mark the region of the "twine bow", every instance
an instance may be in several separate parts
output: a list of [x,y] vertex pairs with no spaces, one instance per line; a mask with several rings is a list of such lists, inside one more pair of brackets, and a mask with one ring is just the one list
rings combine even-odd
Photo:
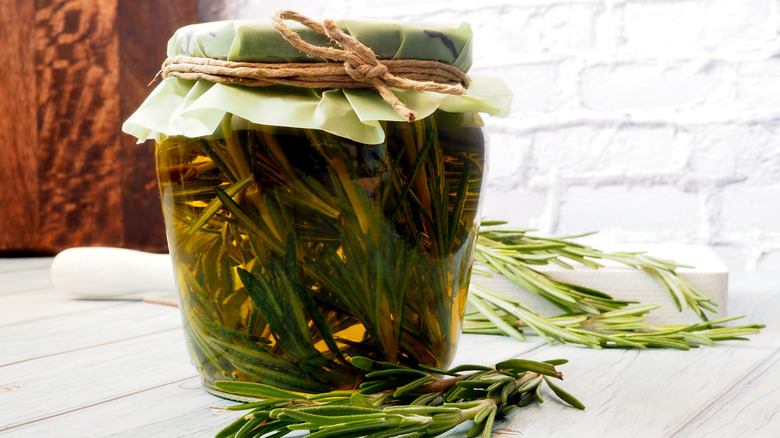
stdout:
[[[392,60],[379,60],[373,51],[353,37],[345,33],[330,19],[320,23],[293,11],[279,11],[272,18],[273,26],[287,42],[297,49],[310,55],[341,62],[287,63],[268,63],[236,62],[184,56],[174,56],[166,60],[161,71],[163,77],[175,76],[185,79],[204,79],[214,82],[235,84],[258,87],[274,85],[284,85],[309,88],[342,88],[373,87],[406,121],[415,121],[416,115],[389,88],[394,88],[458,95],[464,94],[469,83],[469,77],[456,67],[437,61],[406,59]],[[305,41],[285,24],[286,19],[295,21],[331,39],[339,47],[316,46]]]

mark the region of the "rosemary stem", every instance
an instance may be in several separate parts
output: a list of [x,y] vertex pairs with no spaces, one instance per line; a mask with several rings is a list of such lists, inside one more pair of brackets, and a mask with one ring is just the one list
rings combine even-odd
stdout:
[[440,379],[428,384],[424,385],[417,389],[411,392],[415,394],[436,393],[446,392],[448,390],[458,382],[468,377],[468,375],[459,375],[461,376]]

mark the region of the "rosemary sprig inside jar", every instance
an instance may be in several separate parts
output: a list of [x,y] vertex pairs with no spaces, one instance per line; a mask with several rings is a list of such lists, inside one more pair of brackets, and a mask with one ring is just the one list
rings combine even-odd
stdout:
[[247,124],[246,129],[233,129],[227,118],[218,139],[166,138],[156,151],[163,197],[172,200],[165,207],[183,310],[187,318],[186,335],[209,384],[226,377],[263,382],[306,392],[355,386],[356,377],[346,358],[362,355],[392,362],[438,366],[448,363],[454,352],[464,311],[477,222],[477,205],[484,164],[484,144],[477,116],[441,112],[412,123],[386,122],[387,142],[369,147],[324,132]]

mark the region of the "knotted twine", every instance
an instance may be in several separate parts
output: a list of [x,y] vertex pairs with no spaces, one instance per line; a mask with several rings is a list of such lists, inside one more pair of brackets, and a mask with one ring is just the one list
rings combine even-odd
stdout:
[[[204,79],[212,82],[257,87],[280,85],[308,88],[375,88],[384,100],[388,103],[407,121],[414,121],[416,116],[388,87],[393,87],[401,89],[460,95],[465,93],[470,81],[467,75],[455,67],[438,61],[405,59],[380,61],[371,49],[343,31],[330,19],[320,23],[293,11],[279,11],[272,18],[273,26],[287,42],[300,51],[310,55],[341,62],[279,63],[237,62],[185,56],[170,56],[163,64],[161,73],[164,78],[175,77],[191,80]],[[316,46],[304,41],[299,34],[289,29],[283,21],[295,21],[331,39],[340,48]]]

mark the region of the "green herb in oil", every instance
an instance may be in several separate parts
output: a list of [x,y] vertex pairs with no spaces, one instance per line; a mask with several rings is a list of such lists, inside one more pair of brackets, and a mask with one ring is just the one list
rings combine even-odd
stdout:
[[209,388],[219,391],[212,383],[225,378],[270,384],[297,391],[318,392],[331,388],[353,388],[360,380],[347,359],[357,356],[405,364],[446,365],[451,359],[460,332],[477,231],[477,209],[484,164],[484,143],[476,115],[439,113],[414,123],[386,122],[386,143],[366,146],[320,131],[244,124],[227,117],[214,139],[169,137],[158,146],[157,157],[164,209],[190,348]]

